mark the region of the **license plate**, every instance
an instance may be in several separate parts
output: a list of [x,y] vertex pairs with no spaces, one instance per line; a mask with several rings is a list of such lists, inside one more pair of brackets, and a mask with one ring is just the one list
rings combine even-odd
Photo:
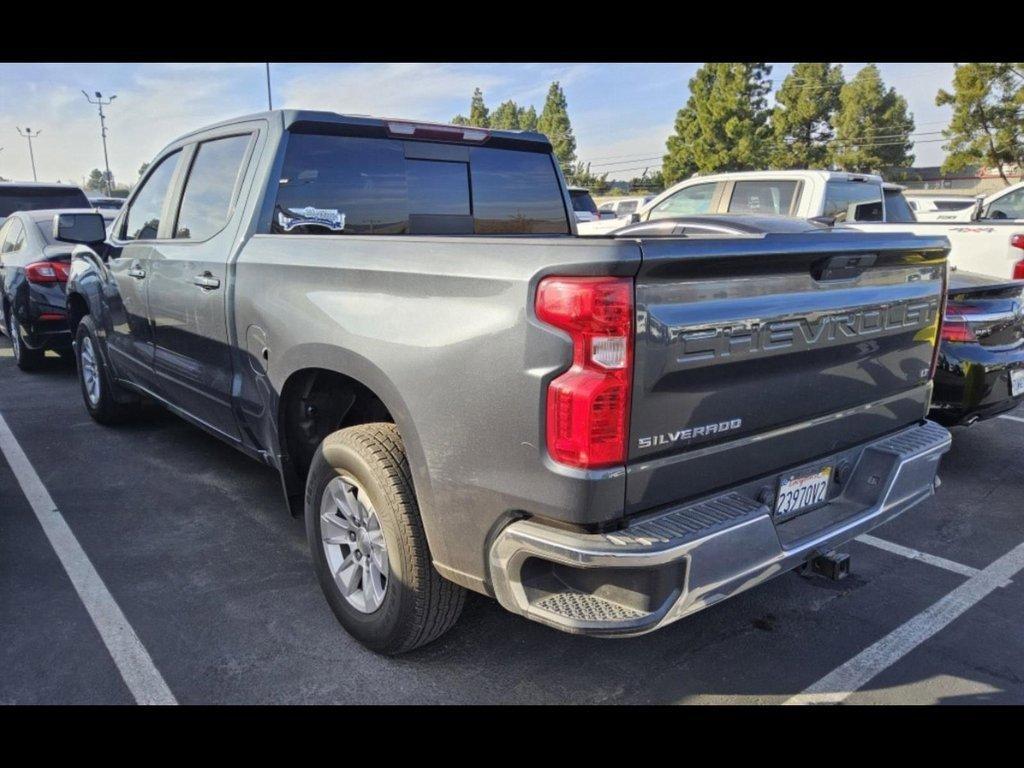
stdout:
[[821,504],[826,500],[829,483],[832,473],[832,466],[826,466],[811,472],[803,472],[785,476],[779,481],[779,490],[776,497],[775,512],[775,517],[785,517]]
[[1011,396],[1017,397],[1016,396],[1024,394],[1024,368],[1014,369],[1010,371],[1010,384]]

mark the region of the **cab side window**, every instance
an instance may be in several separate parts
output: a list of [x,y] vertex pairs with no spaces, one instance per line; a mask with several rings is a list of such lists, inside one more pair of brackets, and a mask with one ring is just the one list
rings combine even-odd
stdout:
[[175,239],[205,240],[217,233],[226,225],[231,209],[235,187],[251,134],[246,134],[207,141],[200,144],[186,182],[174,235]]
[[129,207],[123,232],[123,240],[149,240],[157,237],[165,201],[171,185],[181,152],[178,150],[164,158],[146,180]]
[[694,215],[710,213],[715,196],[717,182],[703,183],[684,188],[664,200],[652,209],[648,218],[652,220],[677,216]]
[[1023,188],[1007,194],[990,204],[989,208],[986,214],[986,218],[999,219],[1020,219],[1024,218],[1024,188]]

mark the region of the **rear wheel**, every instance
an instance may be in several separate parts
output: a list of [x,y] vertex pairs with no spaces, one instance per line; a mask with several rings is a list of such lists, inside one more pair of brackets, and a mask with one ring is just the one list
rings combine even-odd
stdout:
[[116,423],[133,414],[138,408],[138,402],[121,402],[116,395],[121,395],[120,400],[129,400],[121,391],[115,392],[115,384],[99,351],[99,344],[93,319],[87,315],[82,320],[77,327],[75,350],[78,376],[85,405],[91,417],[100,424]]
[[384,654],[400,654],[430,642],[448,630],[461,614],[465,590],[442,577],[433,566],[416,499],[402,442],[396,427],[389,423],[372,423],[347,428],[329,435],[321,444],[314,457],[306,485],[305,514],[308,540],[318,579],[331,608],[344,628],[366,647]]
[[20,370],[27,371],[37,370],[42,365],[45,354],[45,350],[28,348],[24,343],[21,337],[21,329],[14,311],[10,309],[8,319],[8,333],[11,341],[14,359]]

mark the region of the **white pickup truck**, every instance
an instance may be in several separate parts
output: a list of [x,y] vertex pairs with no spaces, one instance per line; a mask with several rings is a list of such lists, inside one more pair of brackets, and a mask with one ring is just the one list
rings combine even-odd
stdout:
[[[724,173],[691,178],[673,186],[643,206],[632,218],[637,222],[685,215],[724,214],[786,215],[795,217],[830,219],[838,225],[868,231],[905,231],[921,235],[945,235],[951,243],[950,264],[957,268],[1003,278],[1024,278],[1024,222],[1005,218],[984,218],[986,212],[997,210],[991,205],[977,209],[962,222],[918,222],[902,194],[902,187],[885,182],[879,175],[813,170],[791,170]],[[577,224],[580,235],[605,235],[622,226],[622,219]]]

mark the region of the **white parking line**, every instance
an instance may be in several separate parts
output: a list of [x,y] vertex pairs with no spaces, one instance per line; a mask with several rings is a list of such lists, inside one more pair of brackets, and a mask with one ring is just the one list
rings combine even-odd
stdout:
[[1009,415],[1002,415],[998,417],[1000,418],[1024,423],[1024,417],[1021,417]]
[[0,448],[52,546],[91,618],[129,690],[138,704],[177,704],[176,700],[151,658],[69,527],[5,421],[0,414]]
[[1024,568],[1024,542],[979,572],[941,599],[800,693],[787,700],[784,704],[840,703],[871,680],[949,624],[996,589],[1004,584]]
[[921,562],[969,577],[977,575],[981,570],[960,563],[926,553],[867,534],[856,537],[856,541],[870,545],[888,552]]

